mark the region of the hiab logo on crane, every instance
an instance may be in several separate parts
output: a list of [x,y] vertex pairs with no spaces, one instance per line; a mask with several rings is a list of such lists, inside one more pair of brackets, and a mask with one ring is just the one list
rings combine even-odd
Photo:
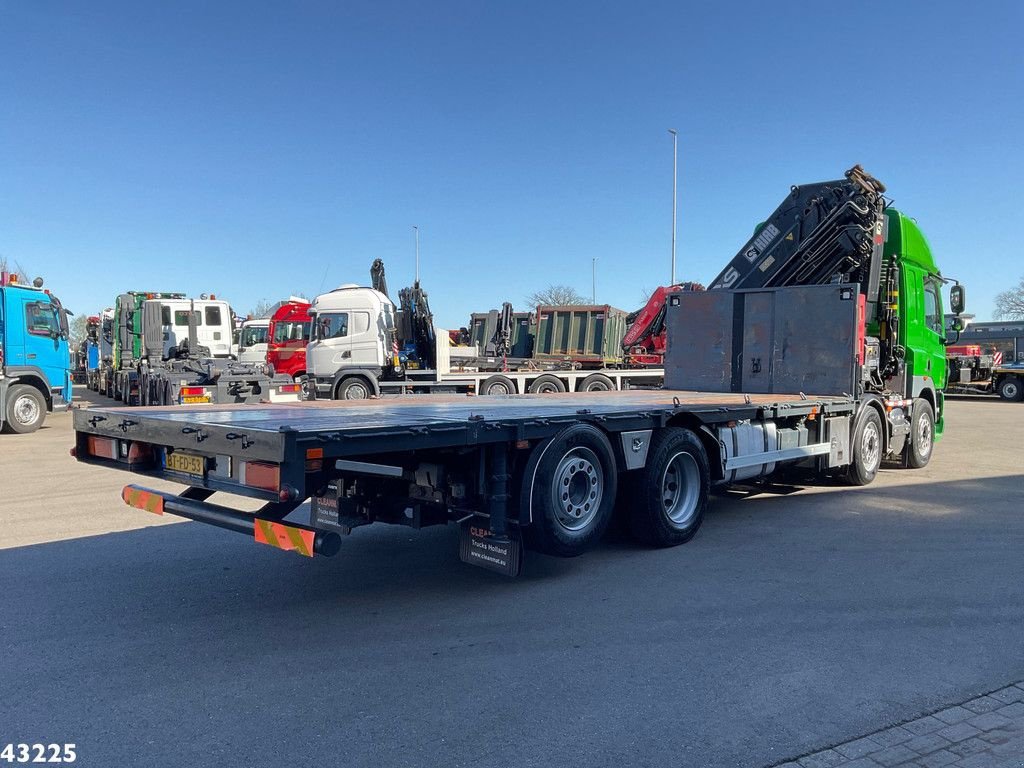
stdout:
[[774,224],[769,223],[758,235],[751,246],[744,251],[744,256],[749,262],[753,262],[771,243],[781,232]]

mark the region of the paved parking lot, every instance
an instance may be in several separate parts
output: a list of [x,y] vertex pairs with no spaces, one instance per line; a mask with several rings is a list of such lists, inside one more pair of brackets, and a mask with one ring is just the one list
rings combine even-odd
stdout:
[[717,499],[701,533],[684,548],[652,551],[616,541],[571,562],[530,555],[524,577],[515,582],[459,563],[454,529],[359,528],[335,559],[305,560],[198,523],[174,523],[123,507],[118,496],[125,474],[77,465],[70,457],[70,417],[56,416],[36,435],[0,437],[5,486],[0,502],[0,742],[76,742],[80,765],[401,765],[762,766],[800,759],[800,765],[837,765],[872,756],[844,753],[849,742],[892,748],[876,735],[960,704],[972,716],[956,721],[979,731],[954,744],[989,734],[1014,747],[1006,723],[984,729],[971,721],[986,714],[965,704],[1024,679],[1024,405],[964,398],[949,404],[948,433],[925,471],[886,470],[867,488],[810,488],[791,494]]

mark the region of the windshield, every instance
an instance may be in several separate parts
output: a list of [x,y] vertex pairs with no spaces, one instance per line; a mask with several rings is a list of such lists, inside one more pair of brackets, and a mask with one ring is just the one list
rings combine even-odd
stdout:
[[290,341],[308,341],[310,333],[310,321],[304,322],[279,322],[275,324],[273,336],[273,342],[278,344]]
[[238,344],[243,347],[249,347],[254,345],[267,343],[268,333],[268,326],[247,326],[242,329]]

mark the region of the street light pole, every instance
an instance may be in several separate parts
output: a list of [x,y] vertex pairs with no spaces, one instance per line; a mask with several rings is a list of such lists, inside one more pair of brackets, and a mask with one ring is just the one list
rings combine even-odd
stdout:
[[415,232],[415,284],[418,285],[420,277],[419,274],[419,227],[414,225],[413,228]]
[[597,257],[592,257],[592,304],[596,305],[596,265]]
[[672,207],[672,227],[671,250],[671,276],[670,285],[676,285],[676,242],[677,220],[677,154],[678,138],[676,129],[667,129],[672,136],[673,146],[673,184]]

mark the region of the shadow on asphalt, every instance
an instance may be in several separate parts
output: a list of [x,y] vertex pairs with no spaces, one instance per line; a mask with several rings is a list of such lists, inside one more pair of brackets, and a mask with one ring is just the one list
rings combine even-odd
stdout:
[[[344,600],[345,596],[401,593],[424,595],[436,592],[450,595],[513,592],[525,584],[548,581],[586,573],[600,579],[600,568],[638,566],[656,553],[675,553],[679,558],[705,560],[726,549],[748,546],[750,536],[786,534],[787,525],[827,527],[828,522],[871,516],[870,527],[885,529],[910,523],[919,528],[932,519],[955,524],[993,511],[993,504],[979,505],[979,498],[1000,499],[1013,509],[1024,508],[1024,474],[901,486],[850,488],[845,492],[813,493],[813,486],[796,495],[764,493],[744,497],[741,492],[713,498],[702,529],[690,543],[670,550],[653,550],[638,544],[621,532],[611,532],[597,549],[578,558],[562,559],[527,552],[523,575],[513,580],[461,563],[458,557],[458,532],[454,525],[417,530],[381,525],[360,529],[343,539],[340,553],[332,558],[307,559],[259,545],[243,536],[200,523],[161,526],[0,551],[0,576],[10,566],[21,585],[34,581],[41,587],[51,581],[57,562],[63,589],[97,606],[116,605],[120,611],[135,601],[148,603],[152,591],[166,596],[180,587],[192,601],[263,588],[299,601]],[[136,591],[108,593],[105,581],[93,578],[98,571],[121,576]]]

